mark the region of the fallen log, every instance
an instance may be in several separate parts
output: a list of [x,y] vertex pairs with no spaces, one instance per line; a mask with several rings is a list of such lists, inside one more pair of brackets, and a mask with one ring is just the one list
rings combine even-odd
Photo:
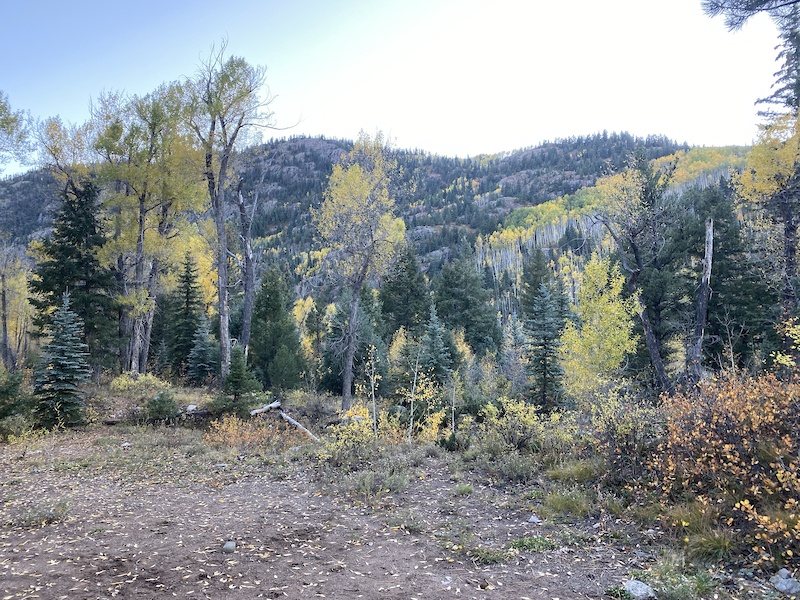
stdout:
[[274,410],[278,410],[279,416],[287,422],[305,434],[315,442],[320,442],[321,440],[309,430],[297,421],[280,409],[282,401],[278,400],[261,408],[255,409],[250,412],[251,416],[253,416]]

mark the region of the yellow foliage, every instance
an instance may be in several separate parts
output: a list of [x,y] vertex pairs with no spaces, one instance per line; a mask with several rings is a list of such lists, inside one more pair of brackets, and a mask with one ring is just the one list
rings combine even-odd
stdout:
[[560,354],[564,373],[564,386],[569,395],[580,400],[587,399],[598,391],[609,386],[611,380],[617,373],[627,356],[636,350],[636,340],[633,334],[635,307],[634,301],[623,297],[624,278],[617,265],[612,265],[610,257],[602,257],[595,253],[585,267],[577,297],[575,310],[578,322],[567,321],[561,340]]
[[795,176],[800,165],[800,120],[794,115],[785,115],[766,125],[761,127],[756,145],[752,149],[747,158],[747,167],[734,180],[737,191],[742,198],[752,202],[759,202],[767,200],[786,187]]
[[280,452],[286,448],[299,445],[307,441],[295,428],[281,420],[267,417],[243,420],[234,415],[224,415],[221,420],[213,420],[204,436],[204,441],[207,445],[218,448],[234,448],[238,454],[251,453],[263,454]]
[[800,381],[780,381],[771,374],[745,380],[724,379],[705,382],[695,389],[666,398],[663,403],[667,421],[667,434],[659,452],[652,455],[649,466],[654,476],[654,484],[669,498],[697,497],[714,503],[726,523],[739,529],[758,554],[760,561],[777,561],[797,566],[800,549],[800,522],[798,510],[800,495],[800,425],[796,403],[800,393]]

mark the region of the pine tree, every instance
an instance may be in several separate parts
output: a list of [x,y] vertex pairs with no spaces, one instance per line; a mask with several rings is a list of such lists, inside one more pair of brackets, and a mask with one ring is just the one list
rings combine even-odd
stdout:
[[[248,360],[260,376],[262,384],[266,387],[282,387],[290,389],[299,385],[305,366],[296,325],[288,307],[289,303],[289,292],[285,277],[276,269],[271,269],[263,275],[261,286],[255,300]],[[276,360],[282,348],[281,365],[273,367],[272,363]],[[278,375],[278,380],[273,380],[271,373]]]
[[424,371],[430,375],[437,383],[444,384],[452,373],[453,360],[446,342],[446,330],[439,319],[434,305],[431,305],[429,311],[430,316],[422,340],[422,351],[420,359],[420,363]]
[[530,318],[533,314],[533,307],[541,284],[549,285],[552,279],[552,272],[542,249],[537,247],[531,256],[523,262],[523,266],[520,296],[519,300],[521,313],[525,318]]
[[201,385],[217,372],[217,363],[216,356],[218,352],[215,342],[211,334],[210,327],[207,319],[204,314],[200,314],[199,324],[193,338],[193,345],[188,357],[187,364],[187,374],[190,382],[196,385]]
[[445,264],[438,279],[434,296],[437,313],[445,325],[452,330],[463,329],[466,341],[476,353],[493,352],[499,347],[502,335],[495,311],[490,302],[490,294],[484,286],[482,278],[465,259]]
[[69,427],[81,424],[84,420],[84,398],[79,388],[80,384],[89,378],[90,370],[87,361],[89,355],[87,345],[81,341],[83,324],[78,316],[71,309],[70,293],[64,293],[61,305],[54,314],[49,327],[50,341],[44,346],[40,364],[36,371],[34,392],[37,399],[35,411],[36,419],[39,425],[47,429]]
[[414,331],[427,321],[429,315],[431,302],[426,288],[425,279],[416,256],[412,247],[408,244],[392,266],[380,290],[379,296],[386,326],[386,333],[390,336],[402,326],[408,331]]
[[177,288],[170,303],[171,311],[171,317],[169,327],[169,341],[171,361],[175,373],[180,374],[186,373],[189,356],[195,343],[195,335],[198,330],[203,312],[203,304],[200,286],[198,282],[197,269],[191,255],[187,253],[179,279]]
[[98,218],[98,200],[99,190],[94,183],[88,181],[79,186],[70,182],[62,198],[62,203],[55,217],[53,234],[43,241],[41,249],[42,256],[34,270],[30,286],[35,296],[30,300],[38,312],[33,322],[42,329],[50,325],[52,312],[61,305],[63,294],[69,292],[71,300],[71,309],[81,321],[80,338],[88,345],[93,357],[101,361],[115,354],[113,350],[116,315],[114,311],[115,280],[112,271],[102,266],[98,258],[98,253],[105,241],[101,224]]
[[248,393],[262,390],[261,386],[253,374],[247,367],[243,349],[239,344],[232,349],[231,358],[230,371],[223,381],[223,392],[232,398],[234,405],[240,405],[243,396]]
[[533,314],[527,323],[528,335],[530,341],[529,352],[530,373],[532,380],[532,391],[534,399],[542,408],[549,409],[553,408],[561,389],[561,381],[563,372],[559,361],[560,333],[564,324],[558,313],[558,308],[546,285],[541,284],[537,295],[534,300],[532,308]]

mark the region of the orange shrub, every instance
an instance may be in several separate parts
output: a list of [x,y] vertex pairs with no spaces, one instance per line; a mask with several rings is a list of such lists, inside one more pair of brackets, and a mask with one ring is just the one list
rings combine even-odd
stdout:
[[800,549],[800,528],[798,524],[798,501],[800,497],[800,411],[798,404],[800,385],[797,381],[780,381],[771,374],[747,380],[723,379],[711,380],[689,391],[665,398],[663,407],[666,419],[666,437],[648,464],[654,485],[671,501],[682,501],[696,498],[717,507],[722,524],[740,531],[757,554],[756,562],[796,563]]
[[244,420],[234,415],[226,415],[219,419],[211,422],[207,431],[204,436],[205,443],[216,448],[228,447],[236,449],[237,453],[246,454],[267,454],[278,453],[288,447],[301,445],[307,441],[296,429],[279,419],[267,416]]

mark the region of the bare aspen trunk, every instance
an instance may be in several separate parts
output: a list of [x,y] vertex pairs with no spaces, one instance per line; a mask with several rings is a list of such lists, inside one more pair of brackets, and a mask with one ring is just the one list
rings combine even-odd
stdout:
[[708,313],[708,304],[711,293],[710,281],[712,269],[713,253],[713,219],[709,217],[706,221],[705,234],[705,244],[703,264],[703,273],[698,293],[692,341],[687,354],[687,369],[690,380],[696,382],[700,381],[702,374],[701,366],[702,360],[702,348]]
[[346,411],[351,408],[352,400],[352,393],[354,360],[357,341],[358,326],[357,321],[360,299],[359,292],[354,290],[349,313],[345,341],[345,352],[343,364],[342,410]]
[[[243,286],[244,290],[242,328],[240,343],[243,347],[245,355],[247,358],[254,304],[255,290],[255,270],[251,236],[252,215],[248,213],[242,192],[238,192],[238,202],[241,226],[241,236],[244,258]],[[258,199],[256,194],[253,205],[253,214],[255,211]]]

